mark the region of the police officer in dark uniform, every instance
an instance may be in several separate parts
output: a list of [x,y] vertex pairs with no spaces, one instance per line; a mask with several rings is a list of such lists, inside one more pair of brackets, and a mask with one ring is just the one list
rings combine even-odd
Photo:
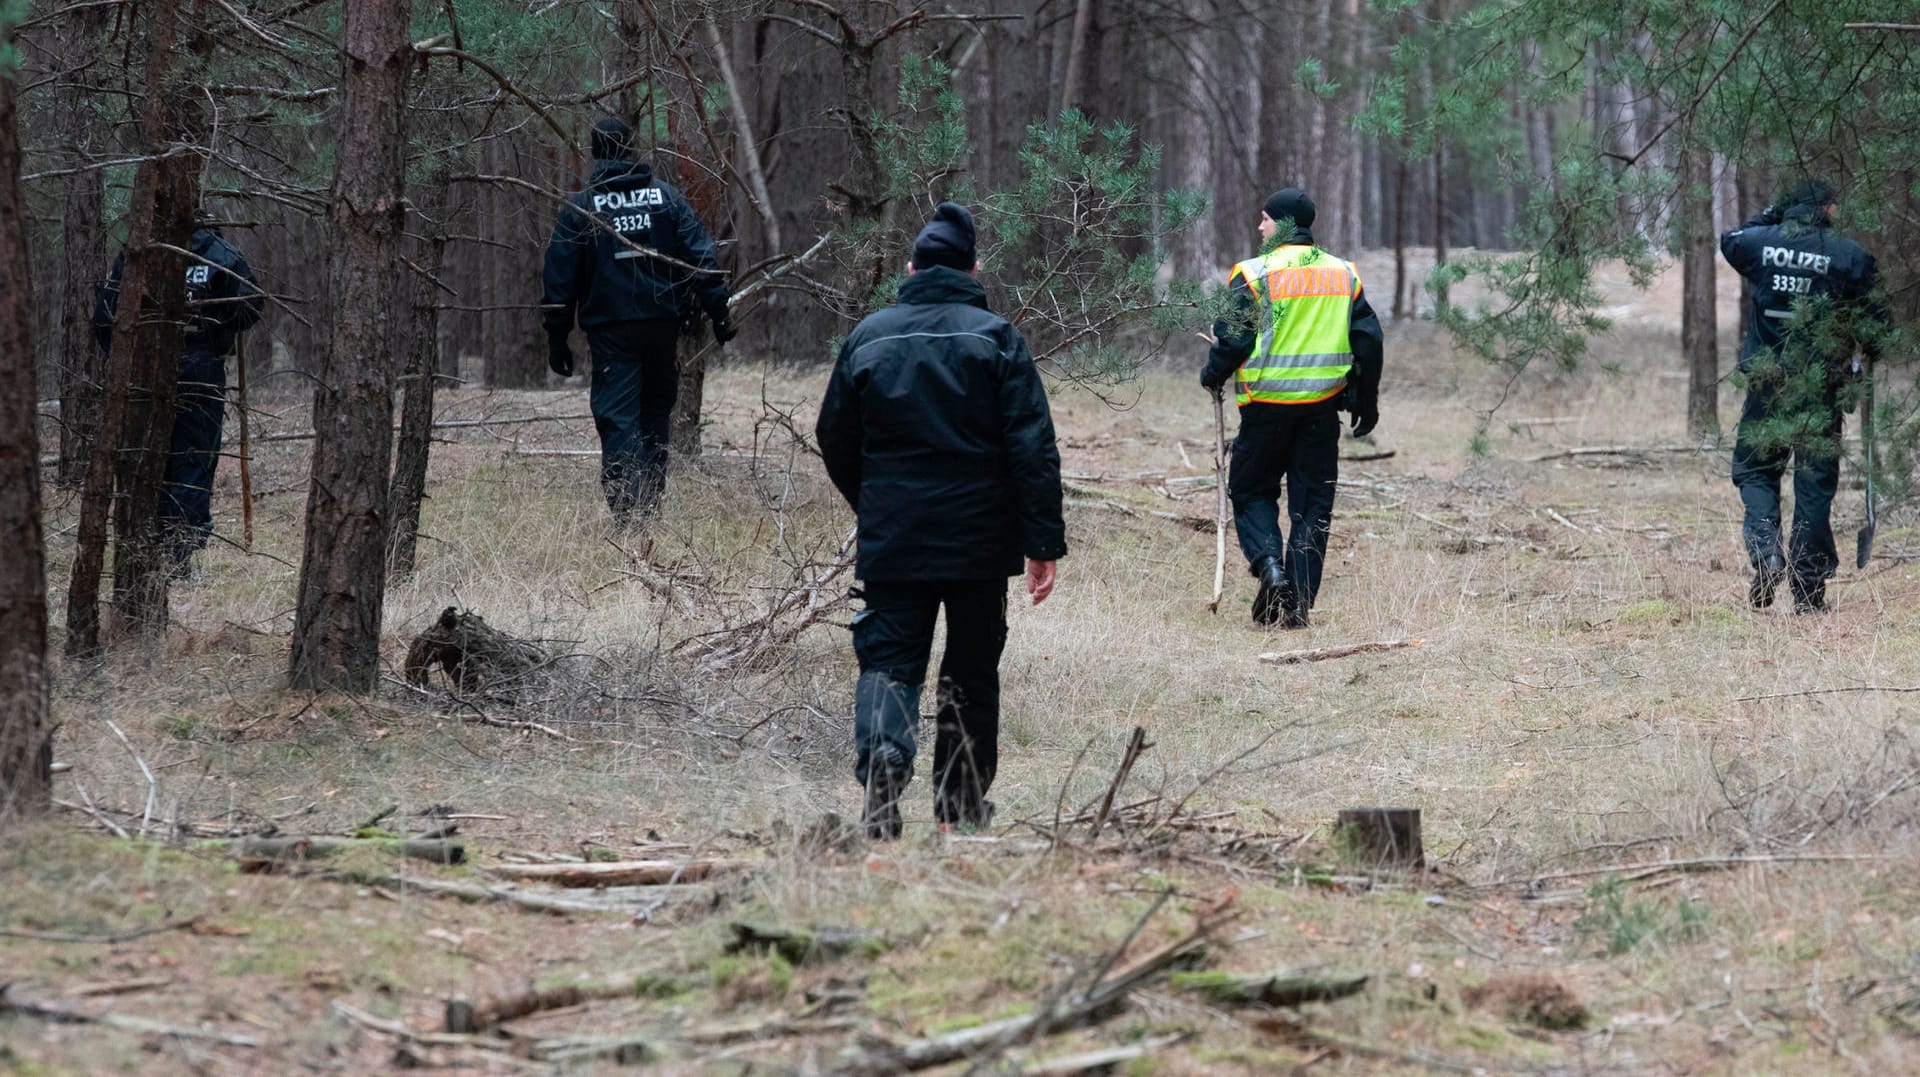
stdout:
[[[1720,239],[1724,257],[1745,279],[1747,322],[1738,365],[1749,381],[1732,459],[1732,478],[1744,506],[1743,538],[1754,572],[1748,596],[1755,609],[1770,605],[1781,579],[1788,579],[1797,614],[1826,610],[1825,585],[1839,564],[1829,514],[1838,484],[1843,392],[1858,369],[1852,361],[1856,343],[1873,355],[1878,337],[1868,323],[1888,324],[1886,308],[1875,292],[1876,261],[1861,245],[1832,229],[1833,188],[1821,181],[1800,184],[1779,207],[1770,207]],[[1794,521],[1782,556],[1780,485],[1791,455],[1794,463]],[[1788,445],[1783,424],[1812,435],[1815,443]]]
[[590,401],[602,447],[602,482],[609,507],[618,522],[648,518],[658,506],[668,462],[668,430],[678,385],[675,351],[678,334],[703,311],[711,320],[716,341],[723,345],[734,337],[724,274],[717,268],[713,242],[681,192],[654,176],[648,164],[634,161],[631,128],[615,117],[599,119],[591,131],[593,166],[589,182],[560,214],[545,255],[543,300],[551,369],[562,378],[572,376],[573,361],[567,337],[576,323],[587,335],[593,361]]
[[[240,336],[258,321],[265,300],[243,255],[201,214],[190,245],[193,255],[185,271],[188,303],[170,447],[158,509],[172,573],[176,578],[190,578],[192,554],[206,545],[213,531],[211,497],[217,470],[224,418],[226,362]],[[101,349],[110,351],[125,260],[124,252],[114,262],[109,277],[98,289],[92,327]]]
[[866,790],[865,822],[870,836],[891,840],[901,834],[899,799],[912,774],[919,706],[937,615],[945,606],[948,635],[939,673],[933,769],[935,815],[939,823],[978,827],[990,821],[993,805],[985,799],[998,767],[999,663],[1007,633],[1007,578],[1026,572],[1028,594],[1036,605],[1052,592],[1056,561],[1066,554],[1059,457],[1046,394],[1021,332],[990,311],[977,272],[974,225],[965,208],[944,202],[919,235],[896,304],[865,318],[844,341],[821,407],[816,432],[830,478],[858,515],[857,574],[863,585],[864,608],[853,619],[853,642],[860,669],[855,702],[856,777]]

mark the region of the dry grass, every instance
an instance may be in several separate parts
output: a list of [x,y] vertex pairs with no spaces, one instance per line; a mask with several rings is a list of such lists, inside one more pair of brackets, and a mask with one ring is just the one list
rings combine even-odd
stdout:
[[[1220,617],[1206,614],[1213,539],[1151,516],[1076,506],[1059,592],[1037,610],[1016,603],[1007,654],[1000,819],[1041,824],[1098,797],[1134,724],[1153,739],[1122,799],[1197,792],[1191,811],[1238,810],[1240,826],[1296,835],[1297,874],[1236,866],[1192,834],[1170,844],[1021,852],[1018,824],[998,846],[943,842],[918,796],[901,847],[825,854],[794,835],[827,810],[855,814],[849,735],[853,662],[842,628],[822,624],[754,666],[713,678],[671,652],[676,642],[759,607],[832,552],[850,521],[812,462],[767,424],[764,400],[809,419],[823,374],[735,367],[710,383],[712,454],[677,472],[647,570],[680,579],[693,613],[644,585],[609,538],[588,458],[516,455],[515,448],[590,447],[588,422],[460,431],[436,453],[420,572],[389,590],[389,660],[445,605],[460,604],[564,654],[557,685],[499,716],[552,723],[568,742],[487,727],[393,688],[368,701],[287,694],[280,686],[294,584],[296,560],[303,444],[273,444],[262,453],[258,551],[213,550],[201,584],[176,593],[177,629],[160,649],[59,676],[61,796],[140,812],[147,784],[102,720],[115,718],[159,775],[157,833],[171,822],[288,815],[284,829],[343,830],[389,804],[508,816],[465,826],[487,851],[617,849],[647,834],[766,859],[745,882],[720,888],[721,912],[669,907],[654,925],[562,921],[323,882],[230,875],[215,852],[80,838],[67,825],[22,834],[0,863],[0,925],[90,931],[198,911],[249,936],[169,934],[106,949],[0,939],[9,975],[52,989],[164,967],[176,983],[120,1003],[125,1012],[256,1029],[269,1045],[252,1055],[98,1031],[0,1021],[0,1057],[28,1067],[230,1072],[391,1065],[393,1042],[325,1017],[333,997],[429,1027],[441,998],[642,968],[681,978],[671,993],[525,1023],[532,1031],[678,1030],[799,1010],[805,992],[850,987],[865,1026],[898,1037],[934,1032],[1036,1006],[1052,984],[1120,939],[1162,886],[1185,895],[1148,930],[1159,940],[1228,887],[1245,910],[1224,968],[1336,965],[1375,973],[1367,994],[1292,1018],[1251,1024],[1154,990],[1123,1020],[1048,1048],[1186,1027],[1203,1033],[1136,1072],[1269,1073],[1340,1049],[1316,1068],[1361,1073],[1478,1065],[1492,1072],[1909,1072],[1920,961],[1915,723],[1905,695],[1869,692],[1740,700],[1838,686],[1920,684],[1920,637],[1907,610],[1920,587],[1906,562],[1884,561],[1836,580],[1830,616],[1750,612],[1724,455],[1524,462],[1558,445],[1680,441],[1673,334],[1635,319],[1600,350],[1630,376],[1568,378],[1510,401],[1471,451],[1494,381],[1451,355],[1423,324],[1393,327],[1379,443],[1394,459],[1347,466],[1327,585],[1310,631],[1268,636],[1246,623],[1251,581],[1235,573]],[[1209,490],[1172,502],[1136,475],[1204,475],[1211,416],[1185,372],[1150,375],[1123,411],[1075,393],[1055,398],[1067,467],[1108,500],[1205,516]],[[1336,856],[1321,831],[1341,806],[1418,804],[1437,875],[1411,888],[1313,884]],[[879,958],[799,971],[719,956],[725,918],[870,927],[891,940]],[[1464,1004],[1460,992],[1498,973],[1544,977],[1574,992],[1595,1015],[1586,1030],[1548,1031]],[[1876,859],[1759,865],[1606,884],[1606,865],[1725,855],[1865,855]],[[442,405],[451,416],[579,412],[579,395],[455,392]],[[1279,669],[1253,661],[1258,652],[1407,636],[1424,648]],[[802,1071],[829,1068],[845,1036],[776,1043],[739,1055]],[[669,1070],[720,1066],[708,1051],[682,1053]],[[1277,728],[1265,748],[1215,772]]]

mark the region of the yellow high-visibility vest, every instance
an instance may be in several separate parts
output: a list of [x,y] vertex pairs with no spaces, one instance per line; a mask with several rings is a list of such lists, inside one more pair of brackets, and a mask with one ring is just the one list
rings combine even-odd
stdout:
[[1264,255],[1236,264],[1228,277],[1230,287],[1242,281],[1262,306],[1261,327],[1253,351],[1236,375],[1236,402],[1243,407],[1250,403],[1303,404],[1327,400],[1343,391],[1353,364],[1348,325],[1352,301],[1362,287],[1353,264],[1308,245],[1283,245]]

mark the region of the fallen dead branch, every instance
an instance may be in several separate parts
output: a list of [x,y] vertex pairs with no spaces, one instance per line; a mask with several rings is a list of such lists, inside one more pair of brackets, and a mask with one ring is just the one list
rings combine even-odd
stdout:
[[1118,769],[1103,797],[1090,829],[1089,841],[1096,840],[1112,814],[1115,799],[1127,780],[1133,767],[1141,755],[1152,746],[1146,739],[1145,729],[1136,725],[1130,736]]
[[61,1024],[93,1024],[135,1033],[202,1041],[237,1047],[251,1048],[259,1046],[256,1038],[184,1025],[174,1024],[105,1009],[84,1009],[35,998],[23,992],[15,985],[0,986],[0,1014],[11,1014]]
[[621,886],[654,886],[703,881],[716,874],[743,870],[751,866],[750,862],[741,860],[674,861],[669,860],[634,861],[566,864],[497,865],[486,868],[489,873],[508,879],[544,882],[568,888],[595,888]]
[[559,895],[514,889],[510,887],[399,876],[391,876],[373,879],[355,878],[351,880],[366,885],[374,885],[403,891],[412,890],[457,898],[472,902],[490,901],[511,904],[534,911],[563,915],[577,913],[631,915],[633,910],[629,907],[579,900]]
[[[1092,989],[1069,994],[1035,1013],[896,1045],[874,1046],[848,1057],[832,1072],[852,1077],[915,1071],[1002,1050],[1023,1039],[1034,1040],[1049,1033],[1101,1020],[1118,1012],[1127,993],[1170,968],[1203,952],[1213,933],[1233,917],[1232,908],[1222,905],[1202,915],[1188,934],[1153,951],[1114,973],[1098,976]],[[1126,941],[1101,964],[1103,969],[1111,967],[1126,947]]]
[[88,998],[129,994],[169,986],[174,982],[171,977],[158,976],[116,981],[77,985],[63,992],[69,998]]
[[356,850],[374,850],[442,864],[461,864],[466,858],[464,843],[454,841],[369,838],[343,838],[316,836],[272,837],[250,836],[235,840],[229,847],[231,855],[241,859],[290,860],[321,859]]
[[1424,645],[1424,638],[1399,639],[1335,646],[1326,648],[1264,653],[1258,656],[1260,661],[1267,664],[1284,665],[1333,660],[1364,654],[1406,649],[1416,649]]
[[190,928],[201,920],[199,915],[144,928],[101,934],[77,934],[21,928],[0,927],[0,936],[63,943],[112,945],[132,941],[152,935],[175,930]]
[[[433,431],[484,428],[547,422],[584,421],[594,418],[590,413],[548,416],[535,416],[495,419],[437,421],[429,428]],[[265,442],[288,442],[314,439],[315,433],[313,429],[265,435],[254,440]]]
[[1726,870],[1749,865],[1768,866],[1808,863],[1842,863],[1875,862],[1900,859],[1894,856],[1879,854],[1782,854],[1772,855],[1705,857],[1676,859],[1571,870],[1535,876],[1526,881],[1530,887],[1545,882],[1590,877],[1597,875],[1613,875],[1625,882],[1637,881],[1667,872],[1690,872]]
[[1689,445],[1662,445],[1652,446],[1614,445],[1581,447],[1560,450],[1526,458],[1525,462],[1534,463],[1573,458],[1599,456],[1625,456],[1671,454],[1692,454],[1716,451],[1705,446]]
[[1244,1006],[1258,1005],[1295,1007],[1308,1002],[1334,1001],[1362,991],[1371,978],[1365,973],[1325,974],[1278,971],[1273,973],[1242,974],[1211,972],[1174,973],[1169,984],[1174,990],[1194,993],[1220,1004]]
[[1861,685],[1826,687],[1794,691],[1737,697],[1734,701],[1740,703],[1841,694],[1868,693],[1903,694],[1920,693],[1920,686],[1869,685]]
[[1030,1077],[1069,1077],[1073,1075],[1092,1072],[1106,1073],[1123,1063],[1150,1056],[1155,1052],[1178,1044],[1190,1038],[1191,1033],[1182,1032],[1146,1039],[1133,1044],[1047,1059],[1038,1060],[1021,1068],[1019,1072]]

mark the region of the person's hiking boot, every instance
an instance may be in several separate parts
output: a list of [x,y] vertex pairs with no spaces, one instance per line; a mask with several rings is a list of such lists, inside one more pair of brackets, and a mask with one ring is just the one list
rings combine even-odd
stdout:
[[1786,576],[1785,560],[1778,552],[1769,554],[1755,566],[1755,573],[1749,587],[1749,602],[1754,609],[1763,609],[1772,605],[1777,588]]
[[1252,620],[1260,625],[1272,625],[1282,619],[1284,608],[1292,594],[1291,584],[1287,579],[1280,559],[1269,556],[1262,559],[1254,568],[1260,585],[1252,604]]
[[878,841],[898,840],[904,831],[900,805],[901,793],[906,783],[884,767],[875,767],[866,787],[863,814],[864,829],[870,839]]
[[1308,627],[1310,622],[1308,605],[1288,583],[1281,591],[1280,596],[1281,613],[1280,618],[1281,627],[1287,629],[1302,629]]
[[1805,586],[1795,583],[1793,589],[1794,614],[1808,614],[1829,612],[1830,608],[1825,598],[1825,582],[1821,581]]
[[991,800],[975,797],[959,797],[955,798],[935,798],[935,817],[942,830],[954,830],[964,834],[976,833],[990,828],[995,812],[995,805]]

